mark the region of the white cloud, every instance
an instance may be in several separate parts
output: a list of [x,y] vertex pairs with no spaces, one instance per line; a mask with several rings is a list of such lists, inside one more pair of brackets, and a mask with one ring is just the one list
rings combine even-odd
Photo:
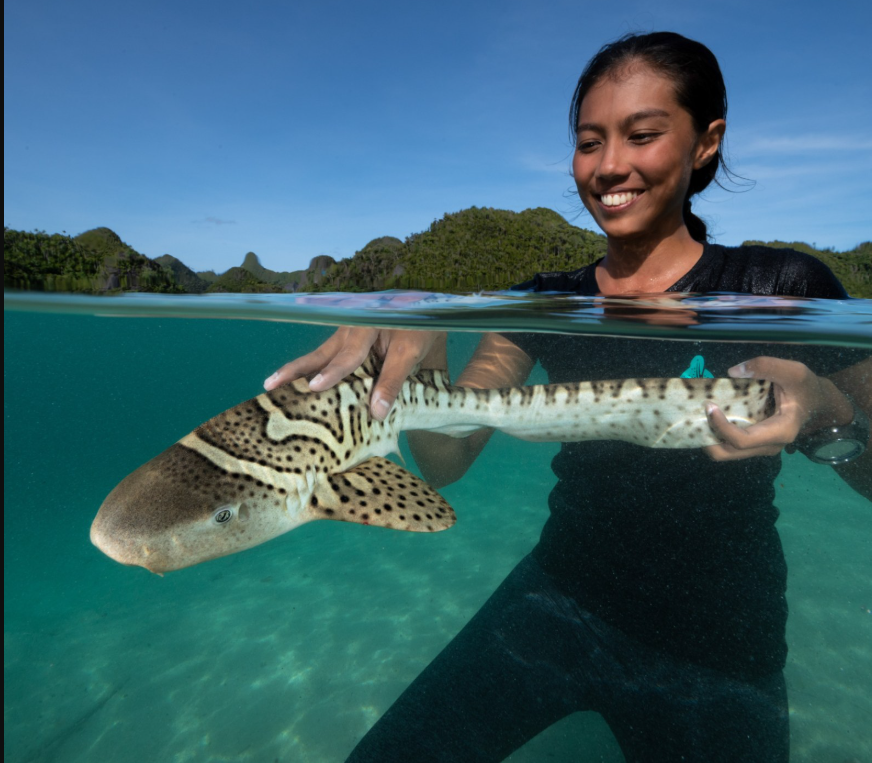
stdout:
[[196,224],[200,224],[204,223],[219,226],[236,224],[236,220],[228,220],[219,218],[212,216],[208,216],[200,220],[192,221]]
[[831,176],[841,175],[844,183],[844,177],[853,175],[858,169],[856,164],[844,161],[836,163],[801,163],[793,162],[785,165],[761,161],[753,163],[744,164],[736,171],[741,175],[755,181],[812,176]]
[[792,154],[813,153],[825,151],[848,151],[857,152],[872,151],[872,139],[863,136],[845,135],[808,134],[804,135],[777,137],[751,137],[743,146],[743,151],[749,153],[787,153]]
[[552,156],[547,158],[541,155],[531,154],[527,154],[519,157],[519,163],[522,168],[529,171],[551,175],[561,175],[567,178],[571,178],[570,163],[570,157],[563,157],[555,160]]

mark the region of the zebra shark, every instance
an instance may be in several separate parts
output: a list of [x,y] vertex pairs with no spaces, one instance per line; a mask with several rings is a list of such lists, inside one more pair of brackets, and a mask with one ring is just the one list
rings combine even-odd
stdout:
[[398,434],[404,430],[427,430],[461,438],[489,426],[528,441],[621,440],[653,448],[699,448],[717,442],[705,415],[705,401],[714,401],[731,421],[743,427],[767,417],[773,408],[771,383],[757,379],[705,378],[636,379],[528,386],[502,389],[477,389],[452,386],[442,371],[419,371],[407,379],[389,416],[382,423],[371,416],[368,404],[379,362],[372,356],[360,368],[329,391],[313,392],[305,378],[289,383],[240,404],[212,418],[125,478],[106,498],[91,526],[90,540],[107,555],[123,564],[140,566],[159,574],[248,549],[313,520],[330,519],[416,532],[435,532],[455,524],[455,511],[428,483],[384,457],[398,451]]

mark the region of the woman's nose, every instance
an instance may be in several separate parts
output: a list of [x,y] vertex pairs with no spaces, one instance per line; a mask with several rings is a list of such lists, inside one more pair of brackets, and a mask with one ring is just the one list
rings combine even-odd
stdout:
[[603,178],[620,177],[628,174],[628,169],[626,159],[623,148],[619,142],[609,141],[604,144],[600,153],[600,159],[596,171],[597,177]]

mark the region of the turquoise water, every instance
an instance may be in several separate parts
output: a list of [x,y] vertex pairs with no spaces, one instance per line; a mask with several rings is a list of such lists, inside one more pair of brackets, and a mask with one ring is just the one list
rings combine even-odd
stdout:
[[[104,497],[125,475],[214,414],[260,392],[262,380],[284,362],[312,348],[329,335],[331,328],[277,320],[337,321],[344,306],[301,302],[297,313],[244,314],[262,301],[99,301],[100,312],[159,317],[95,317],[92,302],[36,301],[12,295],[4,317],[5,431],[5,761],[48,763],[98,761],[339,761],[481,605],[517,561],[533,548],[545,519],[555,445],[522,443],[498,434],[463,480],[440,491],[457,510],[459,524],[449,532],[421,535],[332,522],[315,522],[250,551],[161,577],[115,564],[88,542],[88,527]],[[781,532],[790,569],[787,679],[791,706],[792,760],[825,763],[872,760],[872,508],[826,467],[812,465],[801,456],[786,456],[777,485]],[[782,308],[729,304],[683,304],[674,309],[698,313],[691,321],[632,319],[618,326],[596,305],[577,310],[519,307],[554,330],[657,333],[673,339],[719,330],[718,338],[770,338],[872,346],[869,302],[854,303],[836,315],[815,304],[787,316]],[[623,759],[607,726],[594,714],[576,714],[554,726],[511,757],[511,761],[619,761]],[[398,307],[372,321],[491,328],[524,318],[499,305],[454,304],[450,318],[422,310],[408,316]],[[475,345],[475,333],[456,333],[449,340],[455,374]],[[269,320],[173,319],[163,315],[187,313],[189,303],[206,314],[265,318]],[[366,323],[374,305],[355,302],[353,319]],[[721,323],[699,315],[708,309],[721,310]]]
[[47,295],[31,292],[7,292],[4,297],[5,308],[25,311],[134,317],[227,318],[318,324],[380,326],[462,331],[485,330],[515,330],[694,340],[755,340],[863,347],[872,347],[872,299],[823,300],[726,294],[699,295],[676,293],[665,296],[608,298],[555,294],[534,294],[508,291],[461,295],[390,291],[360,294],[306,294],[256,295],[228,294],[173,296],[129,293],[116,296]]

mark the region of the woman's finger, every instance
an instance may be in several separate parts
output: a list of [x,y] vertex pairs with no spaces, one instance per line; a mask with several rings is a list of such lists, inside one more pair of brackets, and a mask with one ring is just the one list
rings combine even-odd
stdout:
[[785,410],[779,410],[771,417],[745,428],[730,422],[717,405],[711,402],[706,405],[706,412],[710,426],[716,435],[724,443],[738,450],[751,450],[757,448],[780,448],[794,440],[800,428],[800,424],[796,416]]
[[341,353],[345,352],[338,366],[334,367],[326,378],[333,381],[322,388],[327,389],[359,366],[362,360],[345,373],[337,376],[347,366],[353,362],[354,352],[350,357],[348,351],[357,341],[367,345],[363,355],[364,359],[378,332],[374,329],[368,329],[341,327],[318,348],[286,364],[265,380],[264,389],[271,390],[282,384],[307,376],[320,373],[324,382],[324,372]]
[[280,368],[264,381],[264,388],[269,391],[281,385],[309,375],[319,370],[326,364],[328,357],[323,345],[317,349],[286,364]]
[[766,356],[758,356],[728,369],[728,375],[733,378],[753,378],[770,380],[785,388],[792,386],[801,386],[814,376],[808,367],[801,362]]
[[440,332],[422,331],[392,331],[388,339],[383,365],[371,397],[370,404],[371,413],[377,420],[384,420],[390,411],[405,381],[431,349]]
[[379,336],[379,329],[359,327],[345,327],[338,332],[337,346],[328,363],[318,370],[317,375],[310,380],[310,387],[315,391],[321,391],[332,388],[336,384],[361,366]]

